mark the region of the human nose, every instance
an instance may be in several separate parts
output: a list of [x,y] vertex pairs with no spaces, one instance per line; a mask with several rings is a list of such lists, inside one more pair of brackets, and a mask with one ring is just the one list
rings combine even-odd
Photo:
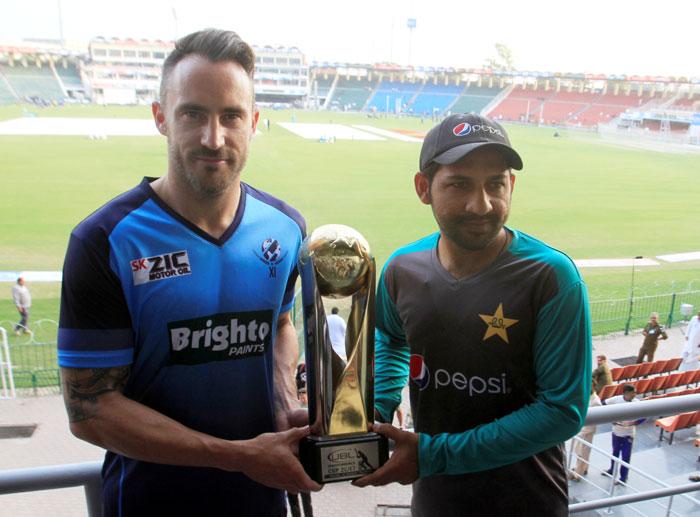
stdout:
[[469,198],[465,207],[466,212],[478,215],[484,215],[490,212],[493,208],[489,194],[483,189],[476,189]]
[[201,144],[206,147],[213,150],[221,148],[224,143],[224,131],[217,118],[213,117],[212,118],[205,127],[202,135]]

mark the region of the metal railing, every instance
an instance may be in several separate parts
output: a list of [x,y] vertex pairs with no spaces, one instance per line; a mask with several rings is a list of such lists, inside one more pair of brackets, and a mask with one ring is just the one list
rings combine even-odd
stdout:
[[11,357],[7,337],[7,333],[4,328],[0,327],[0,339],[1,343],[0,354],[0,375],[2,388],[2,392],[0,398],[15,398],[16,396],[13,371]]
[[[88,463],[61,465],[34,468],[0,471],[0,494],[46,490],[78,486],[83,486],[85,490],[89,517],[101,517],[100,491],[101,487],[101,462],[89,462]],[[585,423],[588,425],[653,416],[675,414],[700,409],[700,394],[695,394],[648,401],[636,404],[619,404],[611,406],[594,407],[589,409]],[[627,495],[572,504],[569,507],[570,513],[575,513],[634,502],[654,499],[699,490],[700,484],[691,483],[674,487],[669,487]]]

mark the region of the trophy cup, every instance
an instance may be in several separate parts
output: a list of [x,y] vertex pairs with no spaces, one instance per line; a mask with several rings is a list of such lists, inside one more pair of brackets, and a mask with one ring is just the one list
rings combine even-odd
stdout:
[[[315,229],[303,243],[298,262],[302,285],[308,404],[311,435],[302,440],[299,447],[300,461],[311,478],[320,483],[355,479],[371,473],[388,460],[388,444],[385,437],[370,431],[374,416],[373,377],[375,274],[375,264],[367,242],[359,232],[344,225],[326,225]],[[347,363],[332,350],[322,297],[332,298],[352,297],[345,339]]]

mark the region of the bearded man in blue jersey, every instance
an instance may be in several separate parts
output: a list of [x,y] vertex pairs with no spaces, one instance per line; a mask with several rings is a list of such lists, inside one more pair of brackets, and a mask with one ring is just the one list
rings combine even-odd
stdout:
[[240,181],[258,119],[253,93],[254,53],[234,32],[209,29],[182,38],[164,62],[160,99],[152,107],[155,124],[168,141],[168,169],[161,178],[145,178],[138,186],[105,204],[72,231],[64,267],[58,350],[64,397],[74,435],[108,450],[103,468],[103,512],[104,516],[180,515],[285,516],[284,490],[295,492],[320,489],[305,473],[295,454],[298,441],[309,433],[297,401],[294,378],[298,347],[289,311],[293,305],[297,253],[305,233],[305,222],[298,212],[281,201]]
[[586,414],[591,373],[591,337],[586,288],[572,261],[565,255],[523,232],[505,226],[515,183],[513,171],[524,167],[501,124],[480,116],[456,114],[446,118],[426,135],[420,158],[420,171],[415,176],[415,189],[422,203],[430,205],[440,231],[396,251],[385,264],[378,286],[375,379],[375,407],[378,421],[391,422],[408,375],[416,434],[401,431],[386,424],[375,424],[375,430],[397,441],[395,452],[383,468],[355,482],[359,486],[386,484],[390,482],[413,483],[412,515],[416,517],[485,515],[568,515],[567,483],[562,442],[579,432]]

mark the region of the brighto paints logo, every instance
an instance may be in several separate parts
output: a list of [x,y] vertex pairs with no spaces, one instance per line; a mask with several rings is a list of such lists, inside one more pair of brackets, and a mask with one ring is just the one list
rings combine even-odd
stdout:
[[474,125],[464,122],[459,124],[453,128],[453,134],[456,136],[466,136],[472,133],[485,132],[491,134],[495,134],[500,136],[504,138],[503,133],[498,129],[490,126],[478,124]]
[[170,362],[174,364],[199,364],[214,361],[221,361],[263,355],[270,346],[271,340],[273,310],[230,313],[221,313],[188,320],[170,322],[167,327],[170,340]]

